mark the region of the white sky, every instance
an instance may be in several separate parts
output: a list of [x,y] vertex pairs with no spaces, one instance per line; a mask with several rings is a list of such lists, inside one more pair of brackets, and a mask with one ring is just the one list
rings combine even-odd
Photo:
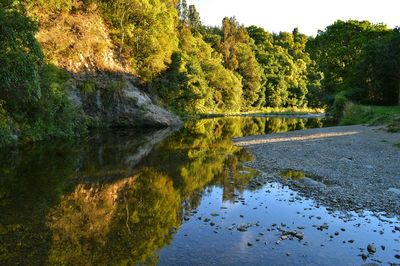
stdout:
[[349,19],[368,20],[374,23],[383,22],[392,28],[396,26],[400,26],[400,0],[187,0],[188,4],[195,4],[197,9],[200,13],[201,19],[204,24],[213,26],[221,24],[223,18],[235,16],[241,24],[246,26],[255,25],[260,26],[270,32],[291,31],[297,26],[302,33],[309,35],[316,35],[318,29],[323,30],[335,21],[339,19],[345,20]]

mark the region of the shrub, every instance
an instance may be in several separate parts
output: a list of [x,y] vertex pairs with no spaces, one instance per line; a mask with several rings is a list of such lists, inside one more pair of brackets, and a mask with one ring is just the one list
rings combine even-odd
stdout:
[[12,121],[7,112],[2,106],[3,102],[0,101],[0,146],[7,145],[12,143],[16,141],[16,137],[13,133],[13,125]]

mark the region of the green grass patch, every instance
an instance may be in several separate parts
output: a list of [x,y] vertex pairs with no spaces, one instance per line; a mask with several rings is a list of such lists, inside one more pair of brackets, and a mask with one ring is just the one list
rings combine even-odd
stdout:
[[388,125],[388,131],[393,132],[400,132],[400,106],[367,106],[350,103],[347,103],[344,109],[343,116],[340,121],[340,125],[368,124],[369,125]]
[[394,146],[400,149],[400,143],[396,143],[398,144],[394,144]]
[[235,112],[213,113],[209,113],[199,114],[196,116],[203,117],[217,117],[234,116],[257,115],[299,115],[320,114],[324,114],[325,110],[321,108],[310,108],[306,107],[302,108],[296,107],[289,107],[283,108],[266,107],[264,108],[251,110],[239,112]]

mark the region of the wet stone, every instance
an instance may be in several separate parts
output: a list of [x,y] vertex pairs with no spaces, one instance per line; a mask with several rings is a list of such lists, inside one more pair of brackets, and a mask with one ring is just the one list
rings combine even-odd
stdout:
[[373,245],[371,244],[370,243],[367,247],[368,252],[371,254],[376,252],[376,247]]

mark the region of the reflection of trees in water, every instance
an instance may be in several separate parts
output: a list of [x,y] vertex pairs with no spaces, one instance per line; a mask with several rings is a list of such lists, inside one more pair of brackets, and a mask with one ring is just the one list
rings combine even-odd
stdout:
[[170,242],[171,238],[171,229],[179,226],[179,214],[181,205],[180,196],[173,187],[172,182],[168,177],[150,169],[146,169],[136,176],[107,185],[99,187],[88,187],[78,186],[74,192],[65,198],[61,203],[51,214],[49,221],[49,226],[53,233],[52,245],[49,255],[50,264],[87,265],[99,265],[149,263],[154,264],[157,260],[155,256],[156,251]]
[[240,163],[253,159],[244,149],[233,145],[232,138],[250,135],[256,135],[277,132],[302,129],[310,127],[322,127],[322,121],[318,119],[270,118],[252,117],[228,117],[226,118],[218,118],[188,121],[180,132],[172,136],[162,143],[157,151],[151,154],[147,161],[146,165],[151,165],[162,171],[169,173],[174,182],[174,186],[179,190],[186,203],[187,208],[197,208],[201,200],[203,190],[205,186],[217,185],[224,188],[224,200],[233,200],[233,194],[235,190],[241,192],[250,179],[254,176],[254,173],[246,174],[241,174],[242,167]]
[[73,190],[73,186],[68,182],[74,174],[80,151],[78,147],[70,143],[58,142],[51,146],[45,147],[40,144],[21,147],[17,150],[1,150],[0,156],[0,265],[45,265],[47,260],[47,254],[51,241],[51,232],[46,224],[46,216],[50,208],[58,203],[63,194]]
[[223,200],[234,200],[233,194],[242,192],[255,173],[243,168],[241,162],[253,159],[245,150],[232,144],[232,137],[261,134],[321,126],[321,122],[316,120],[272,119],[245,117],[231,117],[188,121],[182,129],[153,148],[156,141],[165,137],[165,133],[148,134],[144,142],[143,136],[127,135],[97,138],[84,145],[59,144],[35,147],[14,156],[4,156],[0,160],[1,185],[0,190],[0,265],[12,262],[40,264],[116,264],[157,263],[156,251],[171,242],[171,232],[181,224],[182,211],[187,212],[199,206],[205,187],[219,186],[224,189]]

